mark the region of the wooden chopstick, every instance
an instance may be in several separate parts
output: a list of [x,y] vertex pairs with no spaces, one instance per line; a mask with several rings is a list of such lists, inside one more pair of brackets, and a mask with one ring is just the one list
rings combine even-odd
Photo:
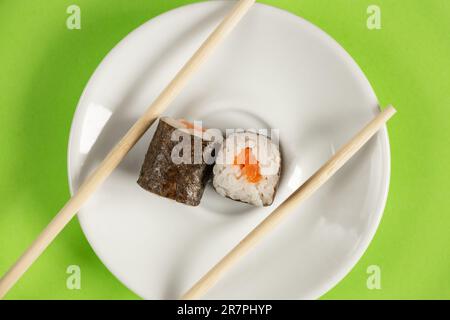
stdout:
[[226,272],[237,263],[239,259],[243,258],[247,252],[255,246],[303,201],[309,197],[334,175],[342,166],[366,144],[369,140],[396,112],[396,111],[391,105],[379,114],[347,143],[300,187],[256,227],[192,287],[180,298],[186,300],[197,299],[204,295],[209,289],[215,285]]
[[2,299],[9,290],[40,255],[76,214],[86,201],[112,172],[130,150],[159,116],[175,98],[199,68],[233,29],[253,5],[256,0],[239,0],[239,1],[175,77],[137,122],[131,128],[106,157],[99,166],[84,182],[78,190],[32,244],[4,276],[0,281],[0,299]]

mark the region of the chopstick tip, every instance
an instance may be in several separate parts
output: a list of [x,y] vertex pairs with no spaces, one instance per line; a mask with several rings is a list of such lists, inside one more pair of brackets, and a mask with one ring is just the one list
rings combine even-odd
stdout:
[[392,115],[396,114],[397,112],[396,108],[392,105],[388,105],[383,111],[383,113],[389,114]]

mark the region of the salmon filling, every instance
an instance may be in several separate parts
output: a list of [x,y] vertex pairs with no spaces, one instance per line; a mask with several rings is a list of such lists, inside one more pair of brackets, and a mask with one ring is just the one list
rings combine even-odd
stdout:
[[241,172],[241,176],[244,175],[249,183],[258,183],[262,177],[260,173],[260,168],[259,163],[252,153],[252,148],[247,147],[242,149],[240,153],[234,158],[234,164],[240,167]]
[[204,132],[207,130],[201,127],[196,126],[192,123],[184,119],[180,119],[182,120],[178,120],[187,128],[185,129],[194,129],[192,130],[200,132]]

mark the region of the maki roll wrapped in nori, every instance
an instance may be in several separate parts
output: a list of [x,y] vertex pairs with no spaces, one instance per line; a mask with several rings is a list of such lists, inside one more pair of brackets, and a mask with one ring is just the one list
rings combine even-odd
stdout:
[[278,146],[271,139],[264,135],[249,131],[237,132],[228,136],[219,151],[213,171],[214,176],[213,181],[213,185],[216,191],[222,196],[257,206],[268,206],[273,203],[279,182],[281,170],[281,155]]
[[207,182],[210,177],[214,160],[214,149],[217,145],[217,142],[211,134],[206,133],[204,129],[195,126],[191,123],[184,120],[179,120],[166,117],[160,119],[155,133],[148,149],[137,183],[144,189],[156,194],[190,206],[199,206]]

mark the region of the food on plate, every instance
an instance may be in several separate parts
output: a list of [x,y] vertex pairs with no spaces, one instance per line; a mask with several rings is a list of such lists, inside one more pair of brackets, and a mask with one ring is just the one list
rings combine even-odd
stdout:
[[190,206],[199,206],[207,181],[210,177],[214,160],[214,151],[215,145],[213,136],[206,133],[204,129],[183,119],[179,120],[167,117],[163,117],[159,121],[157,128],[149,147],[137,182],[144,189],[156,194]]
[[257,206],[268,206],[272,204],[275,196],[279,181],[281,170],[281,155],[278,147],[271,139],[264,135],[249,131],[231,133],[225,140],[217,155],[216,163],[213,169],[213,185],[216,191],[222,196]]

